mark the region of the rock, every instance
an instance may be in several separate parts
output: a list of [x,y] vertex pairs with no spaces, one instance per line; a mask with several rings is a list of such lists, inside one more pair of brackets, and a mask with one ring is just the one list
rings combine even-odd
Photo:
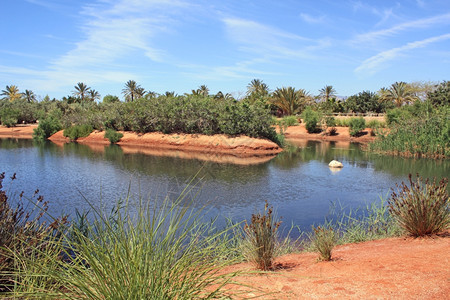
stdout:
[[329,163],[329,167],[332,168],[343,168],[343,164],[341,162],[334,160],[333,160]]

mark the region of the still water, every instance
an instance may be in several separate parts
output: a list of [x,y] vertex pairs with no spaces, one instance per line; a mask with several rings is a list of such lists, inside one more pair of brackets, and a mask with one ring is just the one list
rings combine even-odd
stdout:
[[[89,209],[88,201],[102,210],[111,210],[118,199],[131,195],[131,206],[136,205],[138,197],[160,200],[167,196],[176,198],[193,178],[187,199],[193,199],[193,208],[207,207],[205,218],[219,217],[219,225],[227,218],[239,221],[250,218],[251,214],[263,209],[265,199],[273,206],[285,225],[296,224],[303,230],[309,230],[311,225],[323,222],[329,213],[331,204],[338,204],[348,209],[355,209],[387,197],[396,183],[406,181],[409,173],[418,173],[424,177],[448,177],[450,164],[448,160],[407,159],[369,154],[363,151],[358,144],[334,142],[295,142],[284,152],[269,160],[257,161],[209,156],[215,161],[207,161],[204,156],[187,155],[181,152],[169,152],[164,156],[157,152],[152,155],[145,154],[137,148],[132,151],[115,145],[107,146],[90,146],[74,143],[59,145],[49,142],[38,146],[29,140],[0,139],[0,172],[6,172],[5,187],[9,195],[16,196],[22,191],[30,197],[37,188],[48,202],[53,215],[68,214]],[[330,170],[328,164],[333,158],[344,163],[344,168],[338,172]],[[8,178],[17,172],[17,179],[12,181]]]

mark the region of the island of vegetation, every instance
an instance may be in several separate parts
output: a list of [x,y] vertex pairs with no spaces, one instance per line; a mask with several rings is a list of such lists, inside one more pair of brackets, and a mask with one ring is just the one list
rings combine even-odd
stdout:
[[[450,82],[432,83],[415,82],[411,83],[396,82],[387,88],[382,88],[377,92],[364,91],[346,98],[338,97],[334,88],[327,84],[315,97],[305,90],[288,87],[277,88],[272,93],[263,81],[254,78],[248,85],[245,97],[236,100],[232,95],[219,92],[214,95],[209,94],[209,89],[204,85],[183,95],[167,92],[163,94],[147,91],[133,80],[127,82],[123,90],[124,102],[114,95],[106,95],[101,102],[99,93],[81,82],[76,85],[72,94],[59,100],[47,97],[38,101],[30,89],[21,94],[15,85],[8,86],[0,93],[3,97],[0,103],[0,123],[7,127],[38,122],[38,127],[34,130],[33,139],[42,141],[46,139],[101,143],[135,144],[141,146],[209,152],[219,152],[240,155],[274,155],[281,151],[286,139],[296,138],[337,140],[347,138],[355,141],[370,142],[368,149],[375,152],[397,155],[419,157],[446,158],[450,155],[450,127],[449,122]],[[298,124],[306,131],[291,129]],[[204,136],[216,136],[208,141]],[[251,139],[242,139],[243,135]]]

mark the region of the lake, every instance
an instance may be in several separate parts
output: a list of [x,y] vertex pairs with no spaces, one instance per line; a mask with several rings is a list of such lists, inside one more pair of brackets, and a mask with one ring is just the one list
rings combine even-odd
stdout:
[[[175,199],[190,181],[191,189],[185,202],[192,200],[194,208],[206,207],[205,219],[219,216],[218,223],[223,224],[226,217],[236,221],[250,219],[251,214],[263,209],[265,200],[275,207],[277,215],[282,217],[284,226],[297,225],[303,230],[309,230],[312,224],[322,223],[333,205],[343,206],[346,210],[360,208],[387,197],[395,184],[407,180],[409,173],[418,173],[423,177],[438,177],[449,176],[449,160],[410,159],[370,154],[362,150],[360,145],[344,142],[294,141],[284,152],[273,158],[260,161],[247,160],[250,165],[243,164],[246,160],[238,160],[238,164],[230,163],[234,158],[212,157],[215,161],[206,161],[203,155],[187,155],[181,152],[169,152],[167,157],[158,152],[153,155],[144,154],[145,149],[130,151],[117,145],[105,146],[90,146],[74,143],[57,145],[51,142],[36,145],[30,140],[0,139],[0,172],[7,172],[4,186],[14,199],[22,191],[30,198],[36,189],[49,201],[50,213],[57,215],[64,213],[73,214],[77,208],[81,211],[89,209],[88,201],[101,210],[110,211],[119,199],[131,195],[130,206],[135,207],[139,197],[160,200],[167,196]],[[343,170],[333,171],[327,166],[333,158],[345,164]],[[17,179],[12,182],[8,177],[17,172]]]

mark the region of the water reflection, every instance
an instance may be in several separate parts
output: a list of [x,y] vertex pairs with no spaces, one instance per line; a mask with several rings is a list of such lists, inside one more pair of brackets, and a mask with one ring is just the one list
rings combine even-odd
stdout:
[[[11,174],[16,172],[19,179],[14,183],[16,191],[25,190],[30,196],[37,187],[51,204],[50,208],[57,212],[73,212],[75,208],[82,209],[87,207],[85,197],[103,209],[109,210],[119,198],[126,196],[129,190],[133,195],[156,198],[177,197],[190,181],[195,174],[199,173],[194,182],[195,186],[187,199],[195,198],[193,205],[197,208],[207,205],[210,216],[230,217],[238,221],[248,218],[253,213],[263,207],[265,199],[274,205],[286,225],[293,223],[307,230],[312,223],[321,223],[328,213],[330,204],[338,202],[349,208],[356,208],[377,200],[381,196],[385,196],[396,183],[406,180],[409,173],[420,173],[423,177],[448,176],[449,160],[409,159],[375,155],[362,151],[360,145],[344,142],[295,141],[275,158],[248,165],[219,162],[215,156],[212,161],[178,153],[163,157],[160,152],[152,155],[141,149],[128,149],[114,145],[85,145],[74,143],[65,144],[45,143],[37,145],[28,140],[0,139],[0,152],[1,170]],[[334,159],[344,163],[344,168],[338,172],[330,169],[327,164]]]

